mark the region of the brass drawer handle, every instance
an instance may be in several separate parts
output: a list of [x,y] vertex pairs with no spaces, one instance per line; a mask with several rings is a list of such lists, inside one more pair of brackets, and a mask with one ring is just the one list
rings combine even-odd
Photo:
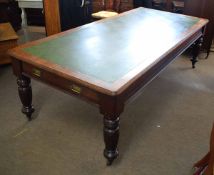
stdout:
[[33,75],[37,76],[38,77],[42,76],[41,75],[41,71],[37,69],[33,69]]
[[80,87],[76,85],[71,85],[71,88],[70,89],[74,92],[78,94],[82,93],[81,92],[81,87]]

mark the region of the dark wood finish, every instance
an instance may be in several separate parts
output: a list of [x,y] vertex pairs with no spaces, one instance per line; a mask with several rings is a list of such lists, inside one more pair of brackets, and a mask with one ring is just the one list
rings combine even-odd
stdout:
[[172,12],[172,0],[166,0],[166,11]]
[[31,120],[31,116],[34,111],[34,109],[32,105],[32,93],[31,84],[30,86],[31,81],[30,78],[27,77],[23,75],[20,75],[17,80],[19,96],[22,103],[23,104],[22,111],[27,117],[30,121]]
[[121,0],[120,9],[119,13],[120,12],[123,12],[128,11],[133,9],[133,0]]
[[93,0],[92,3],[92,9],[93,13],[95,13],[103,10],[104,9],[104,5],[103,0]]
[[201,173],[204,169],[205,167],[206,169],[203,174],[206,175],[213,175],[214,171],[214,123],[213,126],[211,133],[210,140],[210,150],[201,160],[194,164],[194,167],[198,168],[197,174],[196,175]]
[[12,48],[17,46],[17,40],[10,40],[8,41],[0,42],[0,65],[6,64],[10,64],[11,62],[11,58],[7,55],[7,51]]
[[33,112],[34,112],[34,108],[32,104],[32,96],[31,79],[29,77],[22,74],[22,66],[23,66],[21,61],[14,59],[12,59],[13,72],[17,77],[18,90],[19,96],[23,106],[22,107],[22,113],[24,113],[30,122],[31,118],[32,119],[31,117]]
[[59,0],[44,0],[43,2],[44,6],[45,18],[46,30],[47,36],[54,35],[52,34],[60,33],[61,31],[60,13],[59,10]]
[[172,11],[175,13],[179,13],[183,14],[184,10],[184,1],[172,1]]
[[[120,1],[119,5],[115,11],[119,12],[119,13],[131,10],[132,8],[133,10],[133,0],[120,0]],[[105,1],[101,0],[94,0],[93,2],[92,0],[93,12],[94,13],[101,11],[105,9],[109,9],[105,7],[105,3],[102,3]]]
[[105,1],[104,5],[104,9],[102,9],[108,11],[112,11],[119,12],[120,10],[120,2],[121,4],[120,0],[105,0],[104,3]]
[[[183,16],[183,15],[174,14],[148,9],[140,8],[119,15],[115,17],[102,20],[77,28],[51,36],[47,38],[23,45],[10,51],[13,61],[13,67],[14,73],[22,83],[21,86],[21,94],[23,87],[28,89],[28,93],[25,93],[24,98],[28,97],[28,102],[24,103],[29,109],[31,104],[29,81],[26,77],[30,77],[53,86],[65,92],[98,105],[101,113],[104,117],[104,138],[105,144],[104,155],[107,159],[107,163],[109,166],[118,155],[117,145],[119,137],[119,116],[123,111],[126,102],[155,77],[172,61],[203,35],[203,27],[207,24],[207,20]],[[146,20],[159,20],[160,15],[164,19],[165,25],[169,28],[160,28],[159,24],[154,21],[159,27],[159,31],[169,31],[176,35],[164,35],[165,44],[163,49],[162,36],[158,33],[153,39],[153,35],[147,36],[150,34],[150,26],[143,22]],[[124,61],[119,65],[122,71],[123,65],[137,57],[142,60],[142,64],[138,64],[132,69],[112,80],[105,74],[107,73],[113,76],[117,75],[118,63],[116,63],[116,69],[112,69],[116,60],[121,59]],[[90,66],[96,65],[96,70],[92,67],[92,72],[99,70],[101,75],[104,72],[104,77],[97,75],[93,75],[81,72],[78,68],[78,64],[70,67],[73,58],[75,63],[78,61],[81,65],[88,61],[93,62],[93,65],[89,65],[83,68],[87,71]],[[49,51],[54,58],[61,49],[66,50],[66,46],[70,46],[67,55],[69,59],[67,63],[66,58],[61,54],[60,60],[56,59],[59,63],[45,59],[45,55]],[[39,56],[37,55],[37,51],[33,49],[35,53],[30,53],[28,49],[42,46],[45,42],[45,48],[41,47],[42,50],[38,50]],[[111,65],[105,72],[101,64],[104,60],[105,65],[104,69],[108,67],[105,56],[113,62],[108,63]],[[59,48],[50,51],[48,46],[49,41],[52,46],[60,44]],[[91,54],[91,41],[98,52]],[[156,49],[152,53],[148,51],[155,46],[151,43],[159,43],[155,47]],[[149,55],[142,55],[147,49]],[[63,60],[66,62],[65,66],[61,65]],[[112,33],[117,33],[120,40]],[[144,28],[149,34],[142,32]],[[136,47],[140,42],[140,50]],[[74,38],[75,45],[71,44]],[[61,40],[65,39],[65,45]],[[118,23],[118,19],[123,22]],[[76,39],[78,34],[78,44]],[[140,40],[142,36],[145,40]],[[83,46],[85,53],[82,52]],[[105,29],[107,24],[108,30]],[[114,52],[110,49],[115,49]],[[123,56],[128,55],[128,58]],[[133,63],[131,62],[126,67]],[[114,53],[109,56],[110,53]]]
[[207,2],[207,0],[186,0],[185,5],[185,9],[184,13],[188,15],[197,16],[202,17],[203,12],[205,7],[205,5]]
[[[155,8],[161,10],[167,11],[169,12],[173,12],[173,0],[136,0],[137,2],[136,6],[134,3],[134,6],[135,8],[138,7]],[[183,2],[183,0],[178,0],[176,0],[180,2],[181,1]]]
[[115,97],[111,97],[104,95],[103,94],[100,100],[100,113],[103,114],[104,118],[103,120],[104,124],[103,132],[104,136],[105,147],[104,152],[104,156],[107,160],[107,164],[108,166],[111,165],[115,158],[116,159],[117,158],[119,153],[117,147],[118,142],[119,138],[119,127],[120,119],[119,117],[122,112],[123,112],[124,108],[124,102],[120,96]]
[[119,136],[119,117],[111,116],[104,116],[104,140],[105,144],[104,155],[106,157],[107,161],[107,165],[111,165],[114,159],[118,157],[118,152],[117,147]]
[[209,56],[210,50],[212,43],[212,42],[214,35],[214,11],[213,9],[214,5],[214,1],[212,0],[186,0],[185,3],[185,7],[184,12],[185,14],[195,16],[209,19],[209,23],[207,26],[204,38],[204,40],[202,48],[206,50],[207,52],[207,57]]
[[[81,86],[80,92],[76,91],[74,87],[80,87],[80,84],[70,80],[66,78],[62,78],[60,75],[56,75],[56,74],[37,67],[27,63],[22,63],[22,70],[19,70],[17,74],[17,72],[15,72],[15,75],[20,74],[18,73],[24,72],[31,77],[40,81],[47,83],[47,84],[55,87],[69,94],[74,95],[86,100],[86,101],[90,101],[97,104],[99,103],[99,98],[98,94],[94,91],[90,89],[85,86]],[[81,93],[81,97],[80,95]]]
[[166,0],[152,0],[152,8],[159,10],[165,10],[167,5],[167,4]]
[[192,62],[192,68],[195,68],[195,64],[198,60],[198,56],[200,52],[203,41],[203,37],[202,37],[199,39],[193,44],[192,55],[193,56],[191,60]]
[[207,26],[206,31],[204,38],[203,48],[207,50],[207,58],[209,55],[212,43],[214,36],[214,8],[213,10],[214,6],[214,1],[212,0],[207,0],[204,6],[203,12],[202,13],[202,17],[209,19],[209,22]]
[[0,65],[5,64],[11,63],[11,60],[8,54],[7,53],[8,50],[13,48],[13,47],[17,46],[17,41],[18,37],[10,24],[11,23],[0,23]]

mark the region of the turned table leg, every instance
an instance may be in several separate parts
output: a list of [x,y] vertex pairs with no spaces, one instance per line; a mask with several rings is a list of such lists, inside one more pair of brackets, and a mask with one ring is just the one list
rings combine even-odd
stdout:
[[104,140],[105,144],[104,155],[107,160],[107,165],[111,165],[114,160],[114,159],[118,157],[118,152],[117,147],[119,136],[119,117],[112,117],[104,116]]
[[30,86],[31,81],[30,78],[27,77],[23,75],[19,76],[21,77],[18,77],[17,81],[18,87],[19,96],[21,101],[23,105],[22,110],[23,113],[27,116],[28,120],[31,120],[31,116],[34,111],[34,109],[32,105],[32,93],[31,84]]
[[195,64],[198,60],[198,56],[200,52],[201,47],[203,42],[203,37],[201,37],[193,44],[192,57],[191,61],[192,63],[192,68],[195,68]]

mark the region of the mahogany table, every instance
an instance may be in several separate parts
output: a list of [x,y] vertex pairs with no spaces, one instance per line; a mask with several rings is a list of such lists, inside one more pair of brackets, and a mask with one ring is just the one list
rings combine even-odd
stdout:
[[123,112],[125,104],[134,94],[148,83],[173,60],[195,42],[192,61],[193,67],[197,60],[197,56],[202,40],[203,31],[208,21],[204,19],[143,8],[142,7],[119,15],[115,17],[99,21],[36,41],[20,46],[10,51],[13,63],[13,69],[14,73],[18,78],[17,82],[20,99],[23,105],[22,112],[30,119],[34,109],[32,105],[32,92],[30,83],[32,78],[48,84],[70,94],[98,105],[100,113],[104,115],[104,140],[105,144],[104,155],[107,159],[107,163],[109,166],[118,155],[117,145],[119,137],[119,116]]

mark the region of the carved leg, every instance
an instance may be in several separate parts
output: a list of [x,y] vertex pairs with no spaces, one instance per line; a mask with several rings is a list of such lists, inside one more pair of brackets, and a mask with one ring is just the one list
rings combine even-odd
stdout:
[[208,58],[210,54],[210,50],[207,50],[207,56],[204,58],[207,59]]
[[201,47],[203,42],[203,37],[200,37],[193,45],[192,56],[192,60],[191,58],[192,64],[192,68],[195,68],[195,64],[198,60],[198,56],[200,52]]
[[111,117],[105,116],[104,117],[104,138],[105,144],[104,155],[107,160],[107,164],[108,166],[112,164],[113,160],[118,157],[118,152],[117,147],[119,136],[119,117],[109,118]]
[[31,82],[30,78],[29,78],[25,76],[21,75],[22,76],[18,77],[17,81],[19,94],[20,99],[23,105],[22,110],[23,113],[27,116],[28,120],[31,120],[31,116],[34,111],[34,109],[32,105],[32,91],[30,83]]

